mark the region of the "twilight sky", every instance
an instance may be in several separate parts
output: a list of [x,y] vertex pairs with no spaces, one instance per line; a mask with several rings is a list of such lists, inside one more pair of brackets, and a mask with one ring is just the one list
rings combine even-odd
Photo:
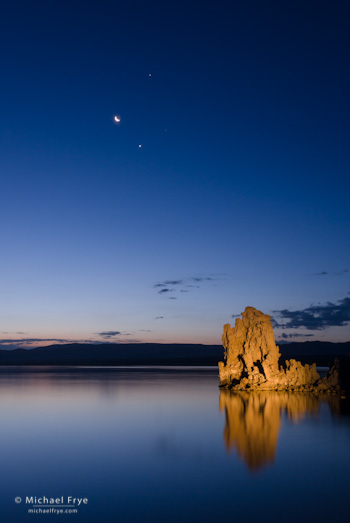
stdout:
[[[0,141],[1,218],[0,297],[0,347],[31,346],[67,340],[220,343],[223,324],[232,323],[248,304],[274,316],[276,340],[350,340],[349,181],[350,4],[346,1],[202,1],[6,0],[0,6],[1,74]],[[114,122],[114,114],[122,117],[119,125]]]

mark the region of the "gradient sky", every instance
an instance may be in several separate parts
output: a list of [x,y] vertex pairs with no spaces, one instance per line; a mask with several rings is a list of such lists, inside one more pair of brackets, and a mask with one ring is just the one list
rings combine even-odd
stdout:
[[[0,6],[1,69],[0,148],[1,201],[0,346],[48,344],[49,340],[87,340],[220,343],[223,325],[230,322],[249,304],[275,317],[277,340],[350,340],[349,181],[350,4],[345,1],[151,1],[7,0]],[[112,119],[117,113],[122,119],[118,126]]]

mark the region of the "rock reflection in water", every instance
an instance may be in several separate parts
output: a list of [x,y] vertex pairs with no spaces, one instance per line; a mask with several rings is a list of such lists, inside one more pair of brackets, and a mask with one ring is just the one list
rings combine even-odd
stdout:
[[235,448],[239,456],[243,459],[250,470],[255,471],[274,462],[278,437],[281,426],[281,416],[283,411],[294,423],[300,420],[305,416],[317,416],[319,408],[321,402],[329,402],[332,411],[337,410],[338,398],[321,398],[317,396],[294,393],[278,392],[231,392],[223,390],[220,393],[220,410],[225,412],[226,421],[224,431],[224,442],[228,452]]

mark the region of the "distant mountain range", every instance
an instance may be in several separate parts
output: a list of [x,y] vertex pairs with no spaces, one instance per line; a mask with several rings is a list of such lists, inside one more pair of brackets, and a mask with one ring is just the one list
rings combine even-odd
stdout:
[[289,359],[293,358],[302,362],[303,364],[316,362],[316,364],[320,366],[324,365],[327,366],[333,363],[335,358],[350,358],[350,342],[338,343],[311,341],[306,342],[294,342],[281,345],[279,347],[282,359]]
[[[224,350],[222,346],[218,345],[184,344],[157,344],[153,343],[139,344],[77,344],[52,345],[44,347],[29,349],[0,350],[0,365],[66,365],[97,366],[160,365],[197,365],[202,366],[215,365],[224,358]],[[305,363],[311,363],[315,362],[319,365],[329,365],[337,357],[350,357],[350,342],[338,343],[307,341],[309,342],[284,344],[280,346],[281,360],[294,358]]]

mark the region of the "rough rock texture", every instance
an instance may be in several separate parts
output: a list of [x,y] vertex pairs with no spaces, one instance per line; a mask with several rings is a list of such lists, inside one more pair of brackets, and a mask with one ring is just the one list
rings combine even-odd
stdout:
[[242,315],[242,319],[238,318],[233,328],[228,324],[224,326],[223,343],[225,351],[225,362],[219,362],[220,386],[234,390],[291,390],[315,392],[340,392],[339,375],[337,368],[333,366],[326,378],[321,379],[316,370],[316,364],[310,365],[304,365],[293,359],[286,361],[285,368],[279,365],[280,354],[278,347],[275,343],[273,330],[270,316],[266,315],[252,307],[247,307]]

